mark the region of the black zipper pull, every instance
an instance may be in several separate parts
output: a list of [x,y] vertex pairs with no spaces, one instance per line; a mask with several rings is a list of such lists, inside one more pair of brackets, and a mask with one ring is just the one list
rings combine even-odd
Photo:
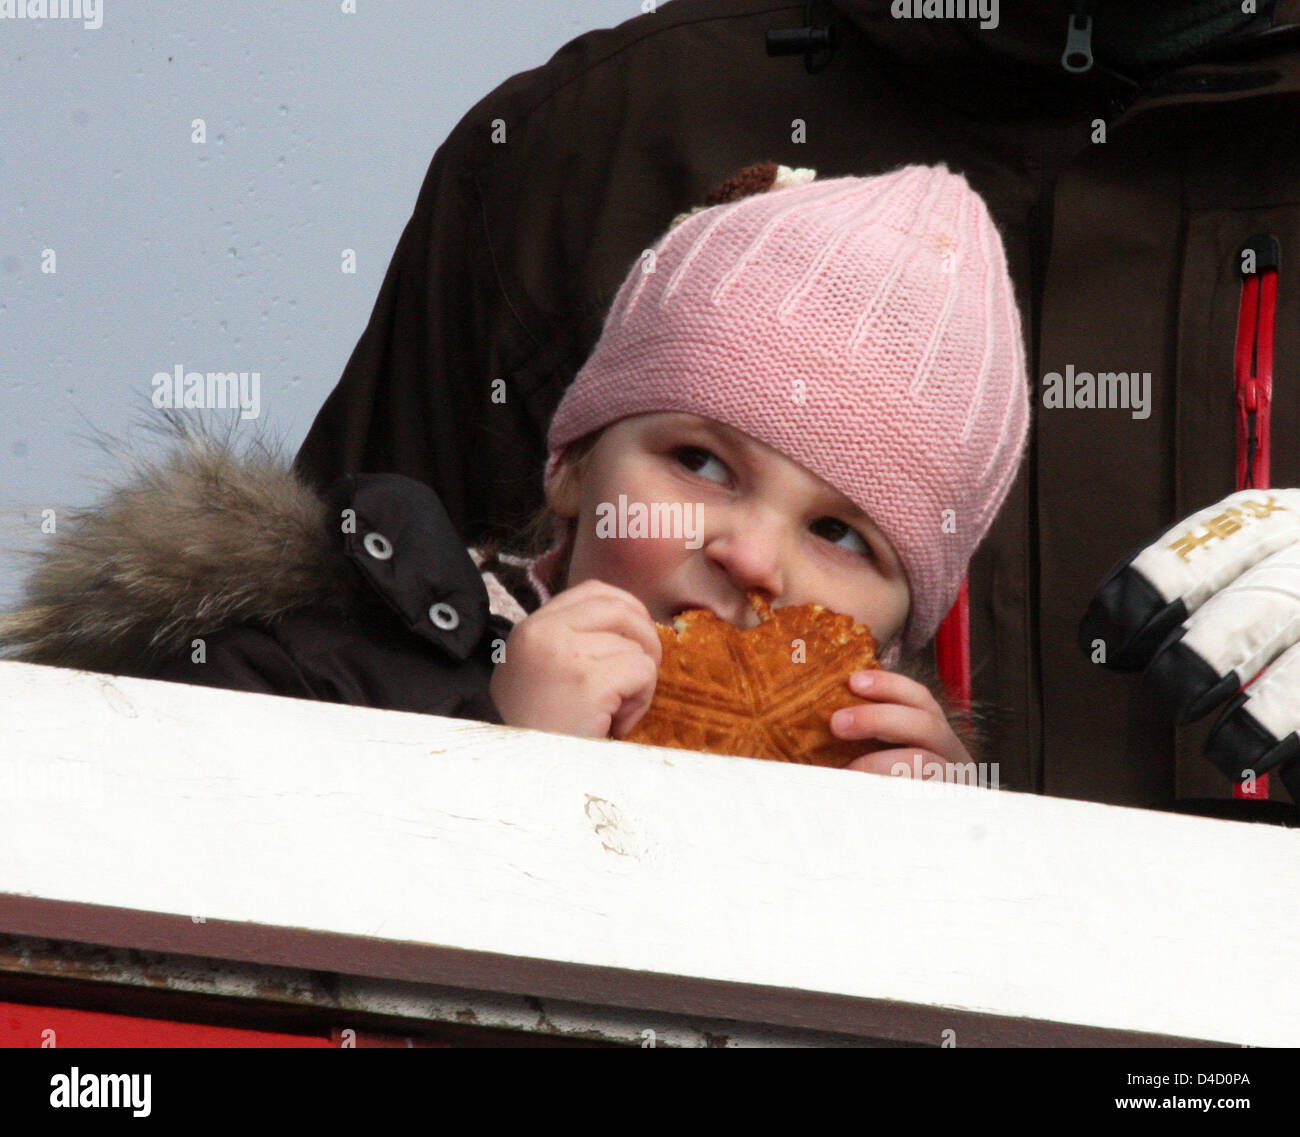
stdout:
[[780,29],[768,30],[766,34],[766,53],[770,56],[803,55],[806,71],[812,75],[826,68],[838,45],[834,23],[819,26],[812,25],[814,0],[805,0],[803,12],[804,26],[794,29]]
[[1093,65],[1093,58],[1091,42],[1092,28],[1092,18],[1088,11],[1090,0],[1072,0],[1071,11],[1067,23],[1067,39],[1061,62],[1064,69],[1076,73],[1082,73],[1090,70]]

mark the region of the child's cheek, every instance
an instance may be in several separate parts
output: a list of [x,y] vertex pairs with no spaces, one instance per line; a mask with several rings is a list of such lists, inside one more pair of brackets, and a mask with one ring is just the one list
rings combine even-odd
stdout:
[[666,600],[680,599],[675,590],[674,575],[691,552],[686,547],[686,541],[680,537],[634,538],[612,535],[598,537],[594,523],[579,535],[565,586],[571,587],[588,579],[597,579],[630,592],[656,612]]
[[658,593],[685,556],[684,543],[680,538],[609,538],[596,540],[594,552],[605,572],[596,574],[602,579],[626,589],[647,603],[652,599],[658,599]]

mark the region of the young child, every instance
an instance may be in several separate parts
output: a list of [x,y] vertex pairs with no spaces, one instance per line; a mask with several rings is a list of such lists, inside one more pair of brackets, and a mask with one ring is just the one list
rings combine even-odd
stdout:
[[[558,523],[556,541],[536,567],[540,576],[557,573],[560,593],[515,625],[489,688],[497,709],[512,724],[594,737],[627,735],[653,698],[660,647],[652,622],[668,623],[683,607],[704,607],[740,626],[757,622],[744,599],[749,589],[763,589],[777,606],[819,602],[871,627],[887,669],[921,652],[955,598],[969,561],[1011,486],[1028,429],[1028,392],[1019,318],[998,235],[981,199],[947,168],[910,167],[879,177],[809,181],[809,174],[767,166],[748,169],[715,196],[740,200],[684,215],[624,281],[598,344],[557,408],[548,437],[547,500]],[[884,772],[915,757],[965,763],[971,756],[934,691],[897,671],[857,672],[849,685],[865,702],[831,720],[837,736],[876,742],[851,768]],[[677,503],[700,523],[693,538],[600,536],[627,503]]]
[[[435,494],[424,484],[393,474],[347,476],[318,496],[271,453],[238,458],[227,445],[172,419],[184,445],[165,463],[144,466],[101,505],[63,523],[28,583],[25,605],[0,618],[0,645],[11,659],[476,719],[595,737],[625,737],[650,704],[661,651],[652,623],[701,605],[740,625],[755,621],[744,595],[760,588],[775,606],[818,602],[869,625],[887,670],[856,674],[850,688],[864,699],[831,728],[865,746],[851,768],[882,772],[917,755],[957,763],[971,756],[934,691],[902,672],[920,660],[1014,478],[1028,429],[1028,391],[1018,313],[998,233],[981,199],[945,167],[910,166],[879,177],[820,180],[770,164],[748,168],[674,225],[623,282],[594,351],[560,403],[550,428],[545,483],[549,546],[540,558],[463,547]],[[682,531],[648,537],[625,525],[630,506],[679,505]]]

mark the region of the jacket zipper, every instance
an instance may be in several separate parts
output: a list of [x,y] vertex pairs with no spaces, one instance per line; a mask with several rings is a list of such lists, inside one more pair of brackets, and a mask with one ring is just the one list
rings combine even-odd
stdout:
[[[1236,490],[1264,488],[1270,485],[1270,459],[1273,352],[1280,245],[1276,237],[1261,233],[1247,240],[1238,251],[1238,268],[1242,281],[1234,361],[1236,477]],[[1258,775],[1253,790],[1247,790],[1239,783],[1233,786],[1234,799],[1269,799],[1269,775]],[[1243,691],[1253,683],[1258,674],[1243,685]]]
[[[935,641],[936,664],[942,683],[959,707],[968,714],[971,708],[972,688],[969,611],[969,575],[963,578],[957,599],[938,628]],[[1092,0],[1071,0],[1071,11],[1067,21],[1067,38],[1061,62],[1064,69],[1075,72],[1087,72],[1093,65],[1091,42],[1092,18],[1090,12]]]
[[1069,72],[1082,73],[1090,70],[1093,65],[1091,41],[1092,31],[1091,0],[1071,0],[1071,10],[1067,19],[1066,40],[1061,60],[1062,67]]

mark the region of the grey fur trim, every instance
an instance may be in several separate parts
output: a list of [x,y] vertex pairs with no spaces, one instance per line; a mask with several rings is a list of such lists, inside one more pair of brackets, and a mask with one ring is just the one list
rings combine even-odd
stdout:
[[155,429],[170,439],[171,450],[159,459],[145,458],[114,438],[95,440],[124,460],[129,476],[95,506],[63,516],[44,547],[26,554],[35,560],[18,607],[0,614],[0,649],[8,659],[130,675],[144,663],[188,648],[192,639],[234,622],[270,619],[308,603],[342,605],[351,594],[346,562],[330,548],[324,501],[294,474],[277,447],[258,438],[240,454],[228,430],[224,438],[202,423],[171,413]]

